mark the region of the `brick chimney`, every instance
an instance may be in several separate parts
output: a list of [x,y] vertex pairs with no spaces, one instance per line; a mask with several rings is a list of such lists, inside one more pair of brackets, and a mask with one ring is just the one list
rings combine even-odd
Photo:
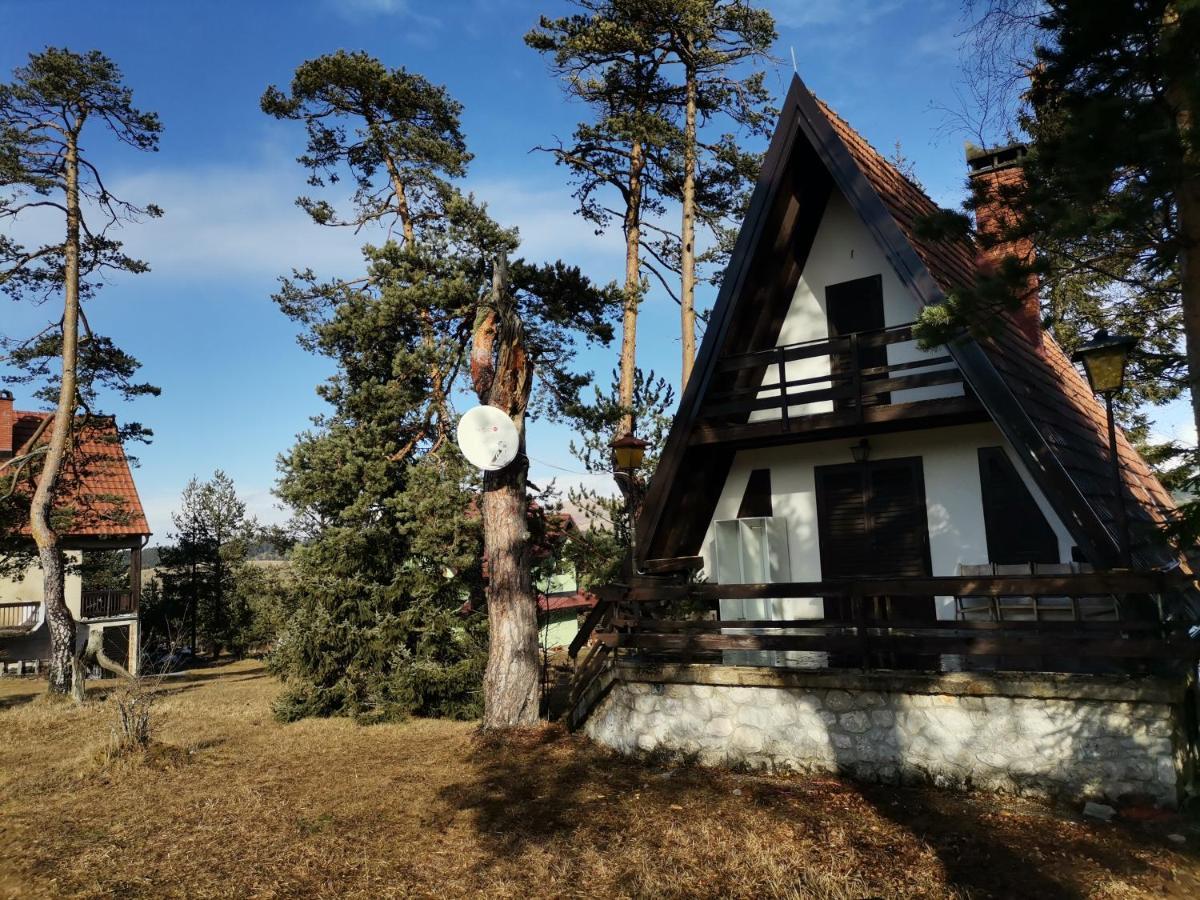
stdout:
[[14,401],[13,394],[5,389],[0,389],[0,459],[11,458],[14,450],[13,443],[13,432],[14,420],[13,407]]
[[[977,233],[985,237],[1000,238],[1017,220],[1011,205],[1014,195],[1025,189],[1025,178],[1021,163],[1028,151],[1026,145],[1017,143],[1003,147],[986,150],[967,145],[966,157],[976,202],[975,216]],[[1031,274],[1020,298],[1020,304],[1011,315],[1016,326],[1036,349],[1042,348],[1042,329],[1038,278]],[[1035,254],[1032,242],[1027,239],[1001,241],[981,252],[983,266],[998,266],[1006,256],[1012,256],[1024,262],[1033,262]]]

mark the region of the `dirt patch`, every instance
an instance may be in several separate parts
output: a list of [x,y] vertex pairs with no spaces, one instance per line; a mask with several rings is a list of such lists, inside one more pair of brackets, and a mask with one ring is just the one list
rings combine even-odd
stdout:
[[[155,740],[170,750],[101,771],[94,760],[108,738],[112,712],[102,693],[82,708],[30,699],[6,706],[0,682],[0,842],[0,897],[108,896],[269,897],[341,896],[656,897],[1077,897],[1200,896],[1200,836],[1178,819],[1100,826],[1041,805],[927,791],[868,788],[829,778],[780,778],[640,765],[551,727],[509,739],[479,738],[472,724],[421,720],[364,727],[342,719],[278,724],[269,711],[278,686],[256,663],[241,662],[166,681],[156,708]],[[1182,849],[1167,841],[1168,832],[1188,834]]]

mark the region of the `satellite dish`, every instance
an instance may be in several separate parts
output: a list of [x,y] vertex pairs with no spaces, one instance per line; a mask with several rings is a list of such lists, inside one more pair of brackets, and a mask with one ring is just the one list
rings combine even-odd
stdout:
[[457,443],[465,458],[475,466],[485,471],[498,471],[513,461],[517,455],[520,435],[510,417],[494,406],[482,405],[469,410],[460,420],[457,429]]

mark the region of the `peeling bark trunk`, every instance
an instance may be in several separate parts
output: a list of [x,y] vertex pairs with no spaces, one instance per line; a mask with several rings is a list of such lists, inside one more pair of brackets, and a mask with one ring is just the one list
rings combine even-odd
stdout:
[[525,453],[524,420],[532,386],[533,366],[526,353],[523,328],[509,292],[506,260],[498,259],[495,266],[491,306],[481,308],[474,324],[471,357],[472,381],[480,401],[499,408],[510,416],[519,434],[518,457],[502,471],[485,473],[481,506],[488,579],[486,592],[489,621],[489,654],[484,681],[485,710],[482,727],[489,729],[529,726],[539,721],[540,681],[537,610],[530,569],[527,486],[528,463]]
[[484,548],[489,570],[487,597],[489,624],[489,655],[484,684],[485,698],[484,728],[528,727],[538,721],[540,697],[540,673],[536,598],[533,593],[529,561],[526,481],[528,466],[522,457],[501,471],[485,475],[482,508],[484,532]]
[[77,404],[77,367],[79,312],[79,261],[80,233],[78,129],[67,135],[65,161],[66,240],[64,246],[64,310],[62,326],[62,371],[59,396],[47,449],[31,503],[30,525],[43,571],[43,594],[50,639],[49,692],[61,694],[72,693],[72,683],[79,681],[77,691],[82,692],[82,676],[73,665],[76,623],[65,601],[64,563],[60,537],[51,526],[50,519],[55,492],[72,432]]
[[620,422],[618,434],[633,433],[633,412],[636,360],[636,332],[641,290],[640,271],[640,216],[642,189],[642,175],[645,164],[643,145],[635,140],[631,145],[628,196],[624,224],[626,243],[625,294],[623,315],[619,386],[619,402],[626,411]]
[[689,381],[695,359],[695,272],[696,264],[694,238],[695,226],[696,130],[697,98],[696,73],[690,65],[686,71],[686,91],[684,153],[684,173],[682,189],[681,260],[681,290],[680,297],[682,362],[681,393]]

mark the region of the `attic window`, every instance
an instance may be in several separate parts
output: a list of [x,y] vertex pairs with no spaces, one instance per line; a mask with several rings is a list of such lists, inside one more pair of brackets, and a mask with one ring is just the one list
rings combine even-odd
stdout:
[[744,494],[737,515],[738,519],[751,518],[768,518],[773,516],[770,469],[754,469],[750,474]]

